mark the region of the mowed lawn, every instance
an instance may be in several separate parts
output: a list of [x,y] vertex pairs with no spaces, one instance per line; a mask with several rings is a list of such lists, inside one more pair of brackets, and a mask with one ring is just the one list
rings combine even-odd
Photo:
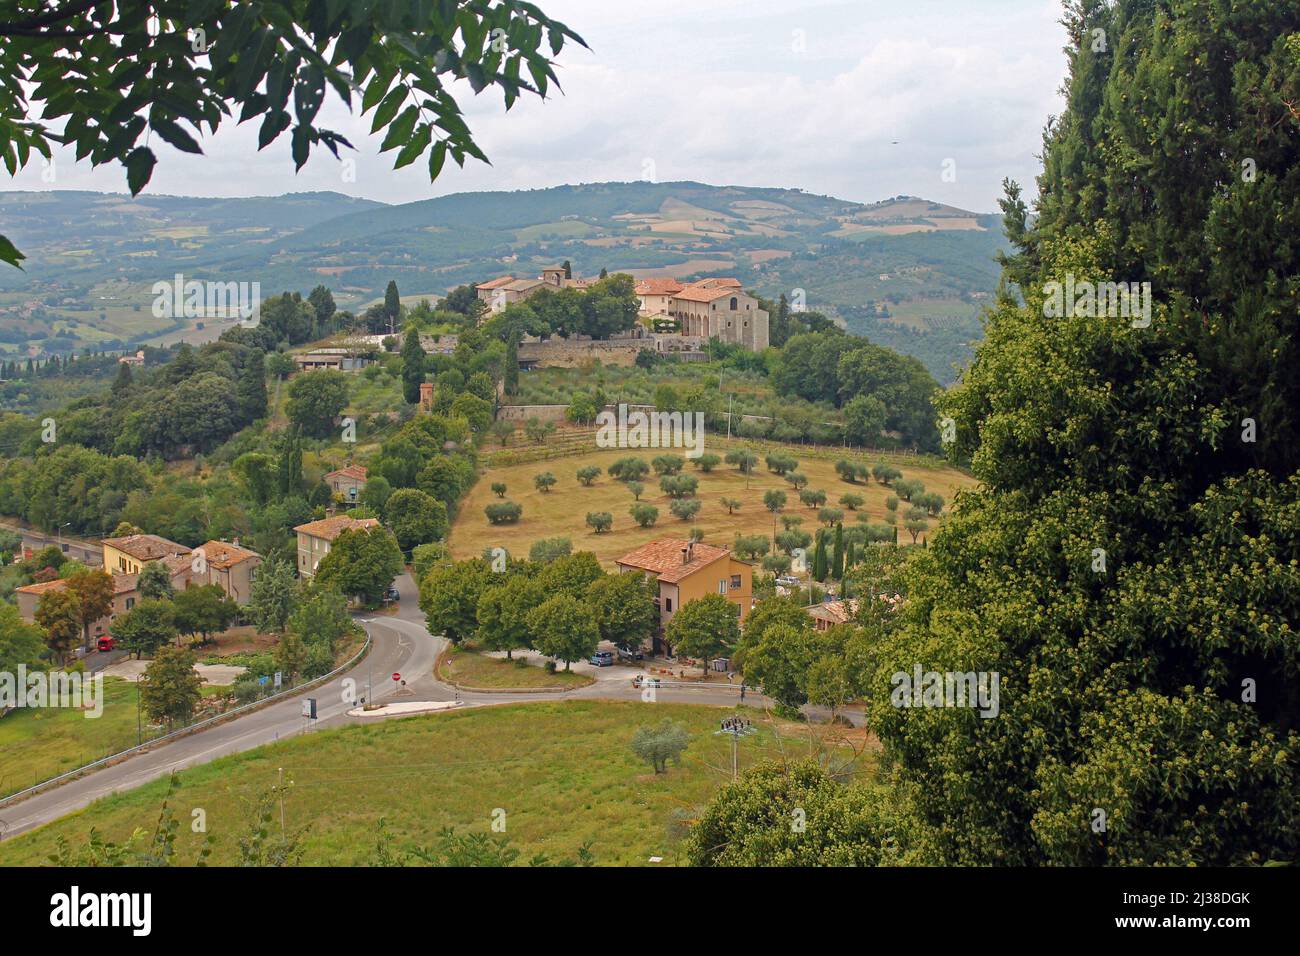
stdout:
[[[730,776],[730,739],[713,733],[733,708],[635,702],[569,701],[491,706],[315,732],[181,772],[171,805],[178,821],[179,862],[192,863],[199,844],[188,823],[195,808],[205,809],[208,829],[216,838],[213,863],[234,863],[257,801],[277,780],[282,767],[286,783],[285,818],[290,829],[310,825],[303,838],[304,864],[364,864],[372,860],[380,819],[385,820],[392,848],[431,845],[441,828],[490,833],[494,812],[505,814],[506,832],[525,860],[540,850],[556,860],[570,858],[588,841],[598,865],[644,864],[652,854],[676,863],[673,821],[696,813]],[[80,846],[93,826],[105,840],[122,841],[140,826],[151,836],[168,783],[164,780],[104,799],[84,810],[0,845],[0,865],[41,864],[61,835]],[[667,718],[684,723],[692,734],[682,764],[657,777],[630,752],[629,744],[638,726]],[[752,709],[746,711],[760,731],[740,741],[741,770],[761,759],[808,754],[808,734],[825,732],[793,724],[774,724]]]
[[[135,683],[107,676],[104,680],[104,707],[100,717],[87,717],[85,711],[69,708],[17,708],[0,720],[0,796],[5,796],[86,764],[137,745],[137,712]],[[167,728],[151,725],[145,718],[141,724],[145,741],[163,733]],[[224,693],[227,688],[203,687],[204,695]]]
[[[610,464],[623,457],[642,457],[649,463],[656,455],[680,451],[646,450],[602,450],[568,457],[487,469],[463,502],[448,538],[453,557],[460,559],[481,555],[485,548],[502,547],[513,556],[526,557],[531,544],[540,538],[569,537],[575,550],[590,550],[606,565],[644,543],[663,537],[686,537],[693,524],[703,529],[706,543],[730,546],[737,534],[772,536],[774,519],[763,503],[763,492],[776,488],[787,492],[786,513],[802,515],[805,532],[818,526],[817,511],[802,505],[794,488],[783,478],[768,471],[759,451],[759,466],[748,478],[725,463],[706,475],[688,463],[683,472],[698,477],[701,508],[693,522],[682,521],[670,514],[671,499],[659,490],[659,477],[651,473],[642,482],[646,487],[641,499],[660,509],[656,525],[641,529],[628,512],[635,500],[625,484],[604,473]],[[855,523],[860,512],[874,522],[884,522],[885,500],[893,491],[875,481],[848,484],[834,471],[835,459],[800,458],[799,471],[809,477],[808,489],[826,491],[828,506],[839,507],[839,497],[850,492],[866,498],[859,512],[845,511],[845,525]],[[973,487],[974,479],[957,469],[911,466],[894,463],[907,479],[918,479],[951,504],[958,488]],[[490,486],[498,481],[507,484],[506,498],[523,506],[522,518],[514,525],[490,525],[483,508],[498,499]],[[613,530],[597,535],[584,523],[588,512],[608,511],[613,517]],[[580,467],[595,464],[603,470],[592,486],[584,487],[574,475]],[[547,493],[536,490],[533,476],[549,471],[558,479]],[[725,497],[739,500],[743,506],[732,515],[719,500]],[[900,503],[900,542],[909,543],[911,537],[901,527],[901,517],[907,506]],[[710,448],[706,439],[706,450],[725,457],[722,447]],[[870,465],[875,461],[846,455],[850,459]],[[786,450],[798,459],[797,445]]]
[[522,658],[508,659],[486,656],[476,648],[463,646],[452,646],[439,658],[438,677],[466,688],[501,689],[513,688],[536,689],[563,689],[590,685],[594,680],[588,676],[561,669],[551,674],[543,667],[528,663]]

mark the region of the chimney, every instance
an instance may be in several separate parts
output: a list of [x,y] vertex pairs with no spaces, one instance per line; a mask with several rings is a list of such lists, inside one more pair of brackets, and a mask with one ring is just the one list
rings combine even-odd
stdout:
[[682,548],[683,564],[689,564],[692,559],[694,542],[693,541],[689,541],[686,547]]

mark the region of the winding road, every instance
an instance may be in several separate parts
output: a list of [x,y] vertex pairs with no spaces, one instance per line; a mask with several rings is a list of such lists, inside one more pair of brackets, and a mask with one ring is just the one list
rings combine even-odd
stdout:
[[[317,728],[376,719],[348,716],[359,698],[378,701],[461,701],[464,706],[483,706],[574,698],[640,700],[640,692],[625,678],[600,680],[575,690],[534,693],[477,693],[461,691],[436,679],[433,666],[447,641],[428,632],[418,605],[418,590],[408,574],[396,581],[401,599],[392,615],[358,618],[372,637],[371,651],[357,665],[338,677],[303,694],[295,695],[228,721],[132,755],[116,763],[18,801],[0,801],[0,840],[15,836],[89,805],[99,798],[138,787],[167,774],[276,741],[303,732],[302,701],[309,695],[317,699]],[[667,687],[657,690],[657,699],[683,703],[729,705],[739,702],[738,688]],[[745,700],[759,703],[767,700],[751,690]],[[390,678],[399,672],[405,681],[404,687]]]

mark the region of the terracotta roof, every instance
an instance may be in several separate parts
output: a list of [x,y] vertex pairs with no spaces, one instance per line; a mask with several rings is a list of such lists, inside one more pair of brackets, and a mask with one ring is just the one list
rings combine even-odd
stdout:
[[179,554],[189,554],[191,550],[183,545],[155,535],[147,534],[138,534],[123,537],[103,539],[103,544],[116,549],[132,557],[142,561],[149,561]]
[[741,281],[733,277],[707,277],[695,281],[688,284],[689,287],[712,288],[729,288],[738,289],[742,287]]
[[226,570],[247,560],[261,557],[258,553],[235,544],[214,540],[205,543],[200,548],[208,565],[219,570]]
[[635,295],[669,295],[680,291],[684,287],[678,280],[671,278],[646,278],[637,282],[635,288]]
[[476,288],[480,290],[490,290],[509,283],[515,281],[513,276],[508,275],[496,278],[484,283],[477,285]]
[[[115,596],[136,591],[139,574],[111,574],[111,578],[113,583]],[[50,591],[60,590],[67,584],[63,578],[47,582],[42,582],[15,588],[16,592],[40,595]]]
[[376,518],[355,519],[347,515],[336,515],[334,516],[295,527],[295,531],[317,538],[332,542],[345,530],[376,527],[381,523]]
[[732,287],[726,287],[708,288],[697,285],[691,285],[674,294],[675,298],[687,301],[708,302],[734,294],[740,290]]
[[[325,475],[326,480],[337,476],[363,481],[367,480],[368,471],[364,466],[356,465],[349,465]],[[432,391],[432,383],[421,383],[421,390],[427,384]]]
[[810,606],[806,609],[811,616],[818,617],[828,620],[835,624],[849,623],[858,609],[859,603],[855,598],[846,602],[841,600],[833,601]]
[[691,543],[685,539],[660,539],[649,543],[617,559],[616,564],[656,572],[659,580],[666,583],[676,583],[720,559],[729,555],[729,549],[696,542],[691,550],[691,561],[683,562],[683,552]]
[[547,285],[543,279],[516,279],[501,286],[506,290],[516,292],[525,292],[540,286]]
[[65,584],[64,580],[59,579],[50,581],[35,583],[15,588],[15,592],[40,595],[48,591],[61,589]]

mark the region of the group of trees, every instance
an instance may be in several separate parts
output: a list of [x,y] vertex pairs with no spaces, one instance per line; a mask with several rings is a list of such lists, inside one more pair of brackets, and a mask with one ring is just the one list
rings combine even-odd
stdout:
[[[1069,5],[1067,109],[1047,127],[1035,217],[1012,183],[1002,204],[1012,249],[1003,262],[1003,286],[970,369],[939,406],[954,422],[958,456],[969,457],[979,485],[961,499],[928,549],[911,552],[906,604],[877,623],[860,654],[868,722],[884,744],[885,773],[880,787],[836,786],[820,768],[768,768],[722,793],[691,836],[694,863],[926,862],[953,865],[1247,865],[1294,860],[1300,845],[1300,699],[1293,680],[1300,658],[1292,624],[1300,615],[1300,545],[1293,528],[1300,497],[1300,320],[1295,305],[1300,209],[1300,21],[1291,7],[1263,4],[1234,7],[1089,1]],[[891,675],[919,664],[928,670],[999,674],[999,714],[992,720],[969,708],[899,708],[890,704]],[[1048,288],[1073,276],[1077,281],[1152,282],[1151,322],[1044,310]],[[793,840],[783,815],[794,806],[809,808],[806,839]]]
[[932,401],[940,386],[919,360],[835,330],[796,334],[781,349],[772,369],[772,382],[780,394],[797,396],[813,402],[828,402],[841,409],[847,439],[859,444],[878,445],[882,431],[897,432],[904,443],[932,453],[941,450]]
[[510,560],[503,571],[493,571],[490,561],[472,560],[432,567],[420,581],[420,603],[430,629],[456,643],[472,639],[485,649],[506,651],[508,658],[517,649],[532,648],[569,666],[573,661],[586,659],[604,639],[626,649],[638,648],[659,623],[654,588],[640,575],[606,574],[590,552],[567,553],[566,547],[556,550],[548,562]]

